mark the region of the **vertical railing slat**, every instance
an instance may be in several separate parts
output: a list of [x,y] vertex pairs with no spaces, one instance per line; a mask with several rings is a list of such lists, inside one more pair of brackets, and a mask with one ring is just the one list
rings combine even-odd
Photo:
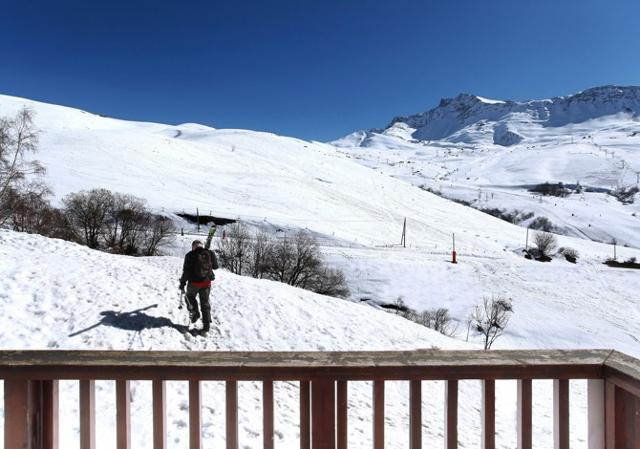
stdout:
[[4,448],[29,448],[32,436],[32,408],[31,397],[32,382],[25,380],[16,380],[4,379]]
[[385,416],[385,384],[383,380],[377,380],[373,382],[373,445],[374,449],[384,449],[385,440],[384,442],[385,434],[384,430]]
[[311,429],[312,449],[335,449],[336,432],[335,421],[335,381],[331,379],[320,379],[311,381]]
[[300,381],[300,449],[310,449],[311,435],[310,426],[311,422],[310,405],[310,381]]
[[446,449],[457,449],[458,443],[458,380],[447,380],[445,383],[445,446]]
[[615,432],[616,434],[616,414],[615,399],[616,387],[612,382],[606,381],[605,384],[605,449],[616,449]]
[[263,381],[263,449],[274,449],[274,390],[273,381]]
[[342,380],[337,382],[337,449],[347,449],[348,441],[348,381]]
[[46,380],[41,382],[42,387],[43,439],[43,445],[44,449],[58,449],[59,445],[59,384],[58,380]]
[[95,380],[80,380],[79,385],[79,403],[80,425],[80,449],[95,449],[96,442],[95,419]]
[[130,422],[130,380],[116,380],[116,431],[117,449],[130,449],[131,445]]
[[226,380],[226,445],[227,449],[238,449],[239,445],[238,436],[238,388],[237,381],[233,380]]
[[166,382],[163,380],[154,380],[152,384],[153,420],[153,439],[154,449],[166,449],[167,445],[166,410]]
[[422,382],[419,380],[412,380],[409,385],[410,389],[410,449],[422,449]]
[[518,419],[518,425],[517,429],[518,441],[518,449],[532,449],[532,379],[521,379],[517,381]]
[[201,382],[197,380],[191,380],[189,383],[189,433],[190,449],[201,449],[202,445],[201,400],[202,396],[201,389]]
[[482,449],[495,449],[495,380],[491,379],[482,380]]
[[604,381],[601,379],[589,379],[587,388],[588,406],[587,410],[588,418],[588,449],[603,449],[605,446],[605,398]]
[[554,449],[569,449],[569,380],[565,379],[555,379],[553,383],[554,411]]

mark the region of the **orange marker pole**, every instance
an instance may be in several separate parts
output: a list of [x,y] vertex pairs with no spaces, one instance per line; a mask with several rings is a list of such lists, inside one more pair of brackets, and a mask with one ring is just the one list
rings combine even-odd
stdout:
[[457,264],[457,253],[455,247],[455,233],[453,233],[453,243],[452,258],[452,262],[453,264]]

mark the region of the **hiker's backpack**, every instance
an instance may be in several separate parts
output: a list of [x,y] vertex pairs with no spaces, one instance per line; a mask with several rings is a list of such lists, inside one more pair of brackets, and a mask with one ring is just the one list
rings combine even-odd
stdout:
[[194,274],[199,278],[203,280],[211,279],[213,265],[210,251],[200,247],[196,249],[195,253],[195,257]]

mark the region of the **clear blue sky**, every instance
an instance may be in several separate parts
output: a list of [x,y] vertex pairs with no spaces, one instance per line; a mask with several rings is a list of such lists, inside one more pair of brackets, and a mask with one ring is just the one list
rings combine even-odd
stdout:
[[436,105],[439,99],[465,92],[496,98],[525,99],[567,94],[600,84],[640,84],[640,0],[477,0],[417,1],[295,0],[171,2],[167,1],[4,1],[0,3],[0,93],[62,104],[116,117],[172,123],[197,122],[213,126],[265,130],[309,139],[329,140],[359,129],[385,126],[392,117],[426,110]]

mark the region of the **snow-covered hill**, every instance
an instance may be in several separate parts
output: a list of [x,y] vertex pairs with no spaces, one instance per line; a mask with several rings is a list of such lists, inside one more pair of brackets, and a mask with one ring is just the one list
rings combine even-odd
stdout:
[[[210,350],[378,350],[434,348],[449,349],[478,348],[473,345],[449,338],[392,314],[365,305],[321,296],[274,282],[244,278],[220,270],[212,291],[213,331],[207,338],[186,336],[181,333],[187,322],[186,312],[178,310],[176,282],[182,259],[172,257],[136,258],[106,254],[64,241],[0,230],[0,347],[4,349],[30,349]],[[386,389],[386,448],[405,448],[408,434],[408,383],[388,382]],[[277,382],[276,446],[286,448],[298,447],[298,386],[296,382]],[[349,389],[350,416],[349,441],[353,447],[371,447],[371,385],[367,382],[354,382]],[[240,435],[242,447],[261,447],[261,385],[253,382],[240,382]],[[224,447],[224,385],[216,382],[206,382],[204,389],[203,429],[206,447]],[[170,382],[168,388],[169,448],[182,448],[188,440],[188,390],[185,382]],[[480,384],[476,381],[465,381],[461,383],[460,420],[462,445],[473,447],[480,441]],[[149,447],[151,440],[151,382],[132,382],[133,448]],[[443,445],[443,382],[424,382],[425,444]],[[97,381],[97,401],[98,449],[113,447],[115,435],[114,382]],[[61,381],[61,448],[78,448],[78,383],[71,381]],[[498,448],[510,448],[515,444],[515,384],[510,381],[498,382]],[[552,447],[551,424],[552,397],[550,381],[535,382],[536,439],[545,447]],[[572,437],[575,447],[585,446],[586,386],[584,382],[572,382]],[[0,418],[3,405],[0,387]]]
[[[199,210],[223,217],[238,218],[266,228],[307,229],[322,237],[323,250],[330,263],[343,267],[356,302],[391,303],[400,295],[414,309],[446,306],[460,325],[456,340],[445,338],[400,318],[364,305],[318,296],[270,282],[241,278],[221,271],[215,284],[215,331],[208,340],[185,338],[178,331],[185,318],[177,309],[176,280],[181,260],[173,257],[136,259],[99,253],[65,242],[0,231],[0,335],[1,348],[253,349],[394,349],[438,346],[446,349],[465,346],[465,316],[485,295],[512,297],[515,313],[504,337],[495,344],[500,348],[612,347],[638,356],[640,310],[637,298],[640,280],[635,271],[609,268],[601,264],[613,251],[606,245],[563,236],[559,244],[576,248],[581,253],[577,266],[558,258],[548,264],[523,259],[524,229],[422,190],[401,179],[391,177],[370,159],[353,160],[354,155],[400,154],[401,150],[361,148],[338,150],[332,145],[243,130],[220,130],[192,124],[176,126],[109,119],[78,110],[4,96],[0,98],[0,117],[12,114],[25,105],[32,107],[41,136],[38,157],[48,168],[47,180],[59,201],[68,192],[97,187],[136,194],[164,213]],[[402,447],[408,422],[405,384],[390,385],[389,447]],[[295,385],[283,383],[276,392],[284,397],[279,415],[279,447],[294,447],[296,438]],[[241,389],[243,446],[255,447],[260,440],[260,431],[251,412],[259,408],[259,389],[252,383]],[[475,446],[480,426],[477,383],[463,384],[462,421],[465,427],[464,445]],[[500,447],[514,447],[515,387],[506,382],[501,393]],[[370,430],[370,388],[365,385],[353,389],[354,410],[364,410],[362,416],[354,416],[353,441],[366,445]],[[425,415],[434,417],[426,431],[432,444],[442,444],[441,384],[425,384],[425,397],[435,398],[425,406]],[[184,420],[185,386],[176,385],[169,400],[179,407],[171,412],[172,442],[178,448],[186,439]],[[550,447],[550,388],[541,382],[536,425],[544,447]],[[220,445],[221,389],[212,385],[205,437]],[[572,404],[578,407],[572,435],[577,447],[584,444],[584,423],[579,417],[584,410],[584,385],[576,382]],[[145,426],[141,413],[149,405],[149,385],[139,384],[134,391],[136,426]],[[440,142],[424,147],[451,162],[456,157],[453,144]],[[388,141],[403,142],[404,150],[418,152],[419,144],[398,136],[380,136]],[[172,249],[174,256],[184,254],[190,237],[178,237]],[[100,397],[107,404],[113,401],[111,384],[101,383]],[[407,220],[407,249],[397,247],[405,216]],[[453,232],[460,264],[449,263]],[[640,255],[632,248],[619,248],[620,258]],[[65,403],[70,422],[76,423],[74,404]],[[75,397],[72,384],[64,384],[65,398]],[[99,421],[108,429],[114,417],[105,415]],[[149,441],[144,432],[135,437],[140,446]],[[477,345],[478,339],[471,333],[469,345]]]
[[[586,90],[575,95],[523,102],[490,100],[464,93],[452,99],[443,99],[437,107],[423,113],[394,119],[387,128],[380,130],[360,131],[333,142],[351,157],[368,166],[449,197],[464,201],[479,209],[501,209],[509,213],[517,211],[536,215],[519,223],[526,227],[539,217],[547,217],[558,233],[604,242],[616,241],[640,248],[640,193],[635,204],[625,206],[607,193],[616,189],[638,187],[640,176],[640,87],[605,86]],[[547,182],[582,186],[583,192],[565,198],[541,197],[528,191],[532,186]]]

